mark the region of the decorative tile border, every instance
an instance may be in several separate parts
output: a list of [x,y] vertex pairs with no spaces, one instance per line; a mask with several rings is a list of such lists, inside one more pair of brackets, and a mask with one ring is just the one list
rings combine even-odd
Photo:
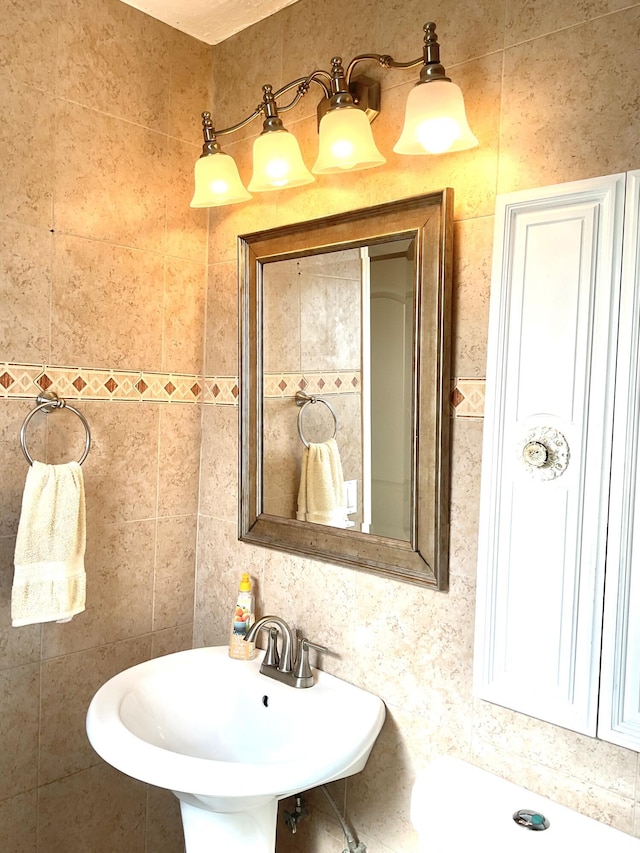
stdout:
[[205,377],[204,384],[203,402],[206,404],[225,405],[238,405],[239,391],[239,383],[237,377]]
[[484,413],[486,380],[477,378],[470,379],[462,378],[457,378],[453,384],[450,398],[453,415],[458,418],[484,418]]
[[274,398],[293,397],[297,391],[302,390],[309,394],[320,395],[355,393],[359,393],[361,389],[360,371],[323,372],[313,373],[309,372],[290,374],[265,374],[264,379],[264,396],[268,398]]
[[[171,403],[175,402],[238,406],[239,398],[239,377],[201,377],[194,375],[137,371],[123,371],[0,362],[0,398],[36,398],[41,391],[52,390],[64,399]],[[361,387],[360,371],[294,374],[269,374],[264,377],[264,396],[271,398],[293,397],[298,389],[317,395],[332,395],[359,392]],[[451,384],[451,415],[457,418],[482,418],[484,414],[485,394],[485,380],[477,378],[458,378]]]
[[[298,390],[303,390],[310,394],[325,395],[359,392],[361,387],[360,375],[359,371],[337,373],[267,374],[264,378],[264,397],[273,398],[294,396]],[[483,418],[484,410],[486,380],[482,378],[458,378],[453,380],[450,399],[452,416],[458,418]]]
[[89,400],[149,402],[198,402],[202,400],[203,388],[202,378],[192,375],[138,371],[124,371],[25,364],[0,363],[0,398],[36,398],[41,391],[52,391],[65,399],[80,400]]

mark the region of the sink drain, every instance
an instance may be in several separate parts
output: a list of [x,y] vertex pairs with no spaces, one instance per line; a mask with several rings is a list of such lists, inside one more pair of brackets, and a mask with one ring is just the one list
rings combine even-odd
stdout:
[[538,831],[545,830],[550,826],[550,822],[545,816],[540,813],[526,809],[516,811],[513,815],[513,820],[519,825],[531,830]]

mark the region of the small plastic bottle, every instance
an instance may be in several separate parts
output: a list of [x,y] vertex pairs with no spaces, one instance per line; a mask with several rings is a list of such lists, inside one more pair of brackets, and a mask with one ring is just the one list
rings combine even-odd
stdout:
[[252,660],[255,656],[255,642],[245,642],[244,638],[255,621],[254,604],[254,596],[251,589],[251,582],[248,572],[243,572],[240,582],[237,599],[232,618],[229,645],[229,657],[240,660]]

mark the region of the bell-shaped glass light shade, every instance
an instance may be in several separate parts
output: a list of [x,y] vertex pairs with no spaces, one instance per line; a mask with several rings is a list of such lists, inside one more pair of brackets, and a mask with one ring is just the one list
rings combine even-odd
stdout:
[[422,154],[438,154],[468,149],[478,145],[478,141],[468,125],[462,92],[458,86],[450,81],[435,80],[417,84],[410,92],[407,100],[404,127],[401,135],[393,150],[397,153],[413,155]]
[[199,158],[195,165],[195,193],[189,205],[194,208],[200,208],[231,204],[251,199],[251,196],[241,181],[236,164],[231,156],[221,152],[217,152]]
[[351,170],[361,170],[384,164],[386,161],[375,145],[369,121],[365,112],[357,107],[348,106],[330,110],[321,119],[319,129],[319,147],[318,158],[311,171],[318,174],[338,173]]
[[253,148],[253,175],[248,187],[250,192],[273,190],[298,186],[310,183],[315,180],[303,161],[298,142],[293,134],[285,130],[266,131],[256,138]]

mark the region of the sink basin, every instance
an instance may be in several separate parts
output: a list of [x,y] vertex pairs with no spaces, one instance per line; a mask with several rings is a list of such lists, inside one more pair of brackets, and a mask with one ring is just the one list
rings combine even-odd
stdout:
[[275,822],[278,799],[361,771],[385,719],[384,705],[378,697],[326,673],[314,669],[316,682],[312,688],[296,689],[259,674],[262,653],[253,661],[232,660],[226,646],[188,650],[149,661],[125,670],[104,684],[94,696],[87,714],[87,734],[94,749],[106,762],[132,777],[173,791],[180,800],[188,853],[221,849],[267,853],[275,849]]

